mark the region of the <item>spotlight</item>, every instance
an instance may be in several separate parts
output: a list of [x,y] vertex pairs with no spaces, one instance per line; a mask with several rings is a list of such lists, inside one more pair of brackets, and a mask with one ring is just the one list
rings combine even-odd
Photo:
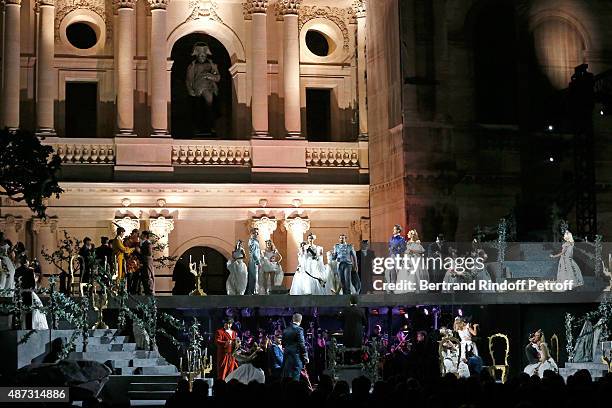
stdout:
[[550,156],[549,158],[549,162],[552,162],[550,163],[554,162],[554,157]]
[[554,126],[551,124],[549,124],[547,128],[549,130],[547,131],[552,131],[554,130]]
[[408,320],[409,318],[409,317],[408,313],[404,313],[404,318]]
[[457,315],[462,317],[463,315],[463,311],[460,307],[457,312],[459,314]]
[[600,115],[603,116],[605,115],[605,113],[603,109],[600,110]]
[[429,315],[429,311],[426,307],[423,311],[424,315],[427,316]]

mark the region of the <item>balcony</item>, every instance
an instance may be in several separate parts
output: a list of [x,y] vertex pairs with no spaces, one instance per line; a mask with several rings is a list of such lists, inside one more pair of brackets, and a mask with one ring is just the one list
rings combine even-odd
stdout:
[[62,160],[66,174],[72,174],[71,179],[76,179],[75,175],[105,167],[106,173],[99,171],[95,174],[106,174],[106,178],[116,178],[117,174],[137,173],[159,179],[160,174],[165,174],[164,179],[179,178],[186,174],[196,175],[206,178],[206,174],[218,181],[233,181],[232,176],[241,175],[243,181],[261,181],[261,177],[285,179],[288,174],[304,179],[312,176],[329,178],[333,174],[333,182],[340,182],[367,183],[368,167],[368,142],[310,142],[303,140],[176,140],[169,138],[150,138],[118,137],[114,138],[48,138],[43,142],[53,147]]

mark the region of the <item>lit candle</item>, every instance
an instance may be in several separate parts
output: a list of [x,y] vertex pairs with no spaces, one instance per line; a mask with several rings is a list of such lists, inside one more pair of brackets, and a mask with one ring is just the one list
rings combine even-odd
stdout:
[[182,374],[183,370],[183,359],[182,355],[179,359],[179,370]]

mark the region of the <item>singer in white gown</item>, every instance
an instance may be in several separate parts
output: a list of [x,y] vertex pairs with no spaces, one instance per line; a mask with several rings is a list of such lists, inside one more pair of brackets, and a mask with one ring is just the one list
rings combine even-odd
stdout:
[[11,246],[10,243],[4,240],[0,233],[0,289],[14,289],[15,282],[14,284],[15,267],[10,257]]
[[478,350],[476,344],[472,341],[472,336],[476,336],[479,325],[478,324],[470,323],[466,322],[462,317],[456,317],[454,323],[454,330],[458,333],[460,340],[461,358],[465,358],[466,354],[466,349],[469,345],[474,355],[478,356]]
[[536,375],[542,378],[544,375],[545,371],[549,370],[558,373],[558,366],[555,361],[550,355],[549,349],[547,343],[541,342],[538,346],[540,357],[539,361],[535,363],[527,365],[524,370],[525,373],[531,376]]
[[[423,256],[425,250],[421,244],[416,230],[410,230],[407,235],[408,240],[406,246],[405,256],[407,254],[409,262],[398,270],[397,282],[409,282],[413,284],[415,288],[415,292],[419,292],[419,284],[420,280],[428,280],[428,272],[425,266],[425,259]],[[394,292],[398,294],[412,292],[407,288],[397,290]]]
[[246,264],[244,263],[245,253],[242,245],[242,241],[238,240],[235,248],[232,254],[232,260],[227,262],[227,267],[230,273],[226,283],[226,290],[228,295],[244,295],[247,285],[248,273]]
[[260,283],[259,294],[269,294],[270,288],[273,286],[282,286],[284,275],[281,264],[282,259],[281,255],[275,246],[272,240],[267,240],[265,249],[261,251],[262,253],[262,265],[260,269],[260,274],[259,281]]
[[583,286],[584,282],[581,270],[573,259],[574,240],[570,231],[566,231],[563,238],[565,242],[563,243],[561,252],[555,255],[551,255],[552,258],[559,258],[559,261],[557,275],[557,282],[563,283],[565,281],[573,281],[573,288]]
[[298,269],[294,276],[290,293],[292,295],[322,295],[329,294],[327,288],[328,282],[325,281],[326,270],[323,261],[323,248],[314,244],[315,235],[309,234],[307,243],[301,243],[298,258]]

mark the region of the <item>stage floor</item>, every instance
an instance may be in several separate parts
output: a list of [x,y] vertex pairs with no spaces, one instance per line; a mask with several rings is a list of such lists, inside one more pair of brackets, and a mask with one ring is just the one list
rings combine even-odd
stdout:
[[[475,305],[498,304],[593,303],[599,303],[603,300],[612,300],[612,294],[608,292],[543,293],[465,293],[451,294],[429,293],[407,294],[374,294],[358,295],[358,304],[363,307],[430,305]],[[217,295],[207,296],[178,296],[156,296],[158,308],[163,309],[188,309],[238,307],[248,307],[281,308],[290,307],[294,308],[307,307],[341,307],[349,304],[349,296],[295,296],[285,295],[221,296]],[[108,306],[113,309],[116,305],[111,301]]]

